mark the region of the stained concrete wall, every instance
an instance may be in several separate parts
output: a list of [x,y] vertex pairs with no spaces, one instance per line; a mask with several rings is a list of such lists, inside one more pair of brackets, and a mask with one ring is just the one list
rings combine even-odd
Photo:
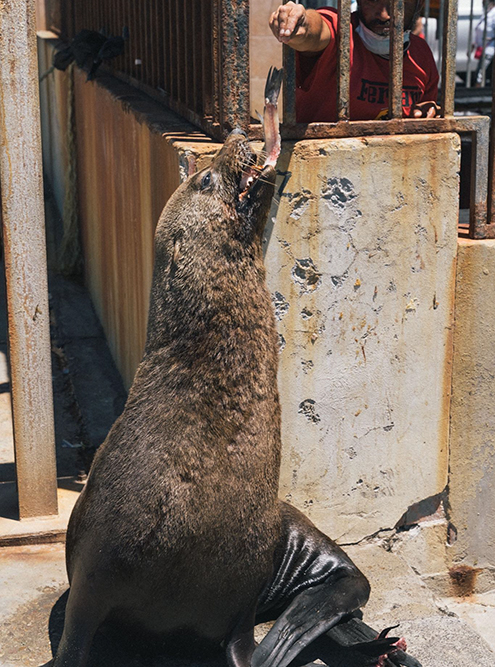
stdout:
[[307,141],[286,146],[279,167],[291,175],[273,216],[266,253],[269,286],[274,298],[281,343],[279,382],[281,396],[284,449],[280,494],[305,511],[325,531],[345,542],[356,541],[383,528],[393,528],[409,505],[441,492],[447,484],[453,310],[457,233],[459,142],[457,135]]
[[449,496],[452,544],[449,550],[454,561],[477,567],[495,567],[495,336],[495,241],[474,241],[461,239],[459,243],[454,346],[451,447]]

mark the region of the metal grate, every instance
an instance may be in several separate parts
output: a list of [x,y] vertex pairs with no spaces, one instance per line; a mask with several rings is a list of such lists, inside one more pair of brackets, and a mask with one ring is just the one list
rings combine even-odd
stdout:
[[144,88],[149,93],[162,98],[166,104],[218,139],[223,139],[227,133],[237,125],[249,126],[249,86],[248,51],[249,29],[249,0],[109,0],[105,2],[101,0],[69,0],[70,9],[62,15],[58,11],[59,29],[63,38],[70,41],[82,28],[120,35],[126,25],[129,31],[129,39],[123,54],[108,63],[114,74]]

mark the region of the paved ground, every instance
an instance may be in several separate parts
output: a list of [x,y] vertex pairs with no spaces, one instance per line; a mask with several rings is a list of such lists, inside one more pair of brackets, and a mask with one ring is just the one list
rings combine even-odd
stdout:
[[[59,524],[65,524],[70,507],[82,486],[86,469],[95,447],[101,443],[114,419],[124,406],[125,392],[111,359],[99,324],[87,294],[81,285],[52,274],[50,281],[50,300],[52,315],[52,352],[55,405],[57,456],[61,498],[66,510]],[[373,593],[365,612],[365,620],[377,630],[401,622],[398,633],[406,637],[411,651],[426,667],[495,667],[495,591],[468,598],[437,599],[401,557],[376,544],[349,547],[348,552],[370,579]],[[52,544],[0,547],[0,667],[37,667],[49,661],[61,635],[67,587],[63,543]],[[165,657],[142,645],[114,637],[107,629],[98,635],[92,652],[90,667],[194,667],[200,664],[218,667],[225,665],[222,655],[206,656],[202,651],[193,658]],[[0,536],[19,527],[13,507],[5,504],[5,497],[14,498],[14,467],[7,353],[6,321],[0,288]],[[332,657],[322,643],[306,656],[307,661],[323,662],[333,667],[358,667],[350,653]],[[267,627],[259,627],[257,635],[260,640]]]

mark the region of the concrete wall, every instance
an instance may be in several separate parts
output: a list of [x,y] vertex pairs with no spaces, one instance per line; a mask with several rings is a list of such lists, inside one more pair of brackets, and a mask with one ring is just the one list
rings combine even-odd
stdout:
[[273,218],[266,254],[269,285],[274,298],[281,339],[279,384],[281,393],[284,452],[280,493],[309,515],[323,529],[344,542],[356,541],[383,528],[393,528],[410,505],[443,491],[447,483],[448,426],[451,374],[453,310],[457,232],[459,141],[456,135],[308,141],[286,146],[279,167],[292,173]]
[[477,567],[495,567],[495,324],[495,241],[473,241],[460,239],[459,243],[456,306],[456,324],[454,340],[454,365],[449,497],[452,528],[452,544],[449,550],[454,561]]

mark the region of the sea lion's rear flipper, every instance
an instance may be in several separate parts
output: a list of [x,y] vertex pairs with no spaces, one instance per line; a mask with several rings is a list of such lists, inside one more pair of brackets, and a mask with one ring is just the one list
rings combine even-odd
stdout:
[[378,654],[375,648],[380,648],[380,643],[387,640],[393,642],[389,648],[393,650],[387,652],[385,644],[380,652],[388,656],[388,665],[393,665],[407,667],[422,667],[420,662],[400,648],[397,648],[396,644],[400,645],[401,639],[397,643],[398,637],[392,638],[387,637],[389,630],[395,630],[398,626],[394,626],[378,633],[356,616],[354,616],[339,624],[326,633],[326,636],[340,645],[350,647],[358,651],[374,655]]
[[252,667],[285,667],[307,646],[315,639],[334,626],[342,619],[365,604],[368,600],[370,589],[367,580],[341,548],[320,531],[300,512],[286,503],[280,503],[282,522],[282,536],[276,552],[275,572],[271,582],[261,597],[259,603],[259,616],[265,618],[271,614],[276,615],[282,611],[274,625],[253,654]]

